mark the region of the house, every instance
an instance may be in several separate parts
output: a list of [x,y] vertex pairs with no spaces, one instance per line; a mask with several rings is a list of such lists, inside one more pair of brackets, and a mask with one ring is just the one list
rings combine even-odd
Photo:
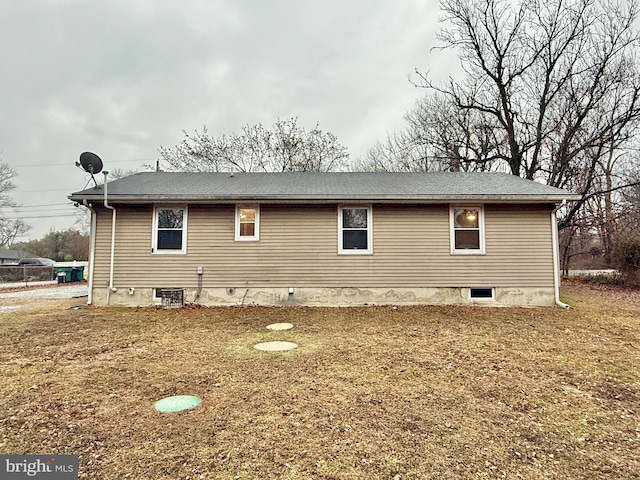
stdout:
[[20,250],[16,250],[3,248],[0,248],[0,265],[17,265],[20,259],[26,257],[30,256],[28,253]]
[[337,305],[437,303],[551,306],[559,302],[556,210],[564,201],[578,198],[566,191],[503,173],[192,173],[143,172],[70,195],[69,199],[92,209],[89,304],[151,305],[162,302],[195,302],[207,305],[263,304],[278,305]]

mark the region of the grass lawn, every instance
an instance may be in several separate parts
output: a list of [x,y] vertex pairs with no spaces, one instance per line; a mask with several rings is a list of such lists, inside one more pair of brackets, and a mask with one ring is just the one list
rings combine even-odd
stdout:
[[[575,308],[400,307],[316,308],[239,307],[168,310],[149,308],[68,308],[79,301],[61,301],[0,312],[0,454],[79,454],[80,479],[356,479],[499,478],[640,479],[640,293],[575,285],[563,288],[563,299]],[[155,401],[176,394],[198,395],[204,400],[196,409],[177,413],[158,413],[154,408]],[[299,349],[280,353],[258,352],[252,345],[272,339],[297,342]],[[264,327],[275,322],[293,322],[293,330],[273,333]]]

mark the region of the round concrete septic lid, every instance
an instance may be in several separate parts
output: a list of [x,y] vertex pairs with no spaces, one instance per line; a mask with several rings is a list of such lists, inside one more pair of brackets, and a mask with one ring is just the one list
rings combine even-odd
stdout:
[[155,410],[166,413],[176,412],[194,408],[200,404],[202,400],[198,396],[184,395],[178,395],[164,398],[155,403]]
[[261,343],[254,345],[254,348],[258,350],[272,352],[285,351],[294,349],[298,347],[298,345],[294,343],[290,342],[276,341]]
[[283,330],[287,330],[291,329],[295,326],[294,325],[290,323],[275,323],[267,326],[266,328],[270,330],[274,330],[278,331]]

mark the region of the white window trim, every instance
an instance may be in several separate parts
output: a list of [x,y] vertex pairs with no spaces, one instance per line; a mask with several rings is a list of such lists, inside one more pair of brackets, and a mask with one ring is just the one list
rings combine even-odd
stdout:
[[[188,214],[188,205],[169,205],[159,204],[154,206],[153,213],[153,221],[152,244],[151,248],[152,254],[167,255],[182,255],[187,253],[187,236]],[[182,238],[182,247],[180,250],[174,249],[157,249],[158,233],[158,209],[182,209],[184,213],[183,215]]]
[[[338,206],[338,254],[343,255],[369,255],[373,254],[373,236],[372,205],[342,205]],[[358,250],[352,249],[343,249],[343,215],[342,213],[343,209],[367,209],[367,249],[362,249]]]
[[[259,241],[260,215],[260,206],[255,204],[237,204],[235,211],[235,241]],[[240,236],[240,209],[255,209],[256,213],[254,236]]]
[[[483,255],[486,253],[485,244],[484,205],[466,205],[450,205],[449,214],[450,212],[450,253],[453,255]],[[455,222],[454,213],[455,209],[462,209],[477,209],[479,216],[478,220],[479,232],[479,249],[455,249]]]

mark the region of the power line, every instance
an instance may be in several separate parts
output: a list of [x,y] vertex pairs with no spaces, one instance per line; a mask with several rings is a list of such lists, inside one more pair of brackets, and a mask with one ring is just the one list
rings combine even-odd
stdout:
[[70,217],[74,217],[77,215],[73,214],[64,214],[60,215],[51,215],[31,216],[9,217],[4,217],[4,219],[9,220],[31,219],[48,218],[55,218]]
[[47,190],[43,190],[39,189],[41,190],[15,190],[11,193],[30,193],[49,192],[67,192],[71,189],[61,189]]
[[[12,166],[10,167],[16,169],[21,168],[47,167],[49,166],[68,166],[71,162],[67,162],[63,163],[54,163],[40,164],[26,165]],[[120,163],[140,162],[149,161],[156,161],[158,158],[150,158],[146,159],[137,159],[109,161],[109,164]]]
[[16,207],[14,207],[15,209],[34,208],[50,207],[57,206],[73,206],[73,203],[56,203],[58,204],[53,204],[33,205],[20,205]]
[[68,209],[66,210],[51,210],[36,212],[27,212],[23,214],[16,212],[11,212],[4,215],[0,215],[3,218],[9,218],[14,219],[32,217],[36,215],[49,215],[53,216],[64,215],[70,214],[70,210]]
[[10,207],[0,208],[0,215],[25,215],[45,213],[68,212],[73,209],[69,208],[74,206],[70,204],[66,207],[47,207],[39,208],[36,210],[31,209],[25,210],[19,207],[15,207],[9,208]]

